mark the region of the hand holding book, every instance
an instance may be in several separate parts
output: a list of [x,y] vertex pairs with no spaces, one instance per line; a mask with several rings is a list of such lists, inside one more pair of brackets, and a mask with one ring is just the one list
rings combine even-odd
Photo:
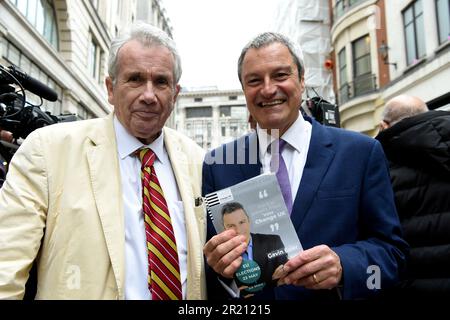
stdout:
[[291,221],[274,174],[264,174],[233,186],[205,196],[206,207],[218,234],[206,244],[204,252],[207,258],[207,263],[218,273],[227,278],[233,276],[238,285],[242,290],[241,295],[245,296],[253,294],[261,290],[266,286],[272,286],[277,284],[277,280],[285,275],[282,265],[290,258],[302,250],[300,243]]

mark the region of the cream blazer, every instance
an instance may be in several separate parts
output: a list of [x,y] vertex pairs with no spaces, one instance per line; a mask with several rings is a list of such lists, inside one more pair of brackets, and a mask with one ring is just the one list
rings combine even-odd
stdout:
[[[37,299],[124,299],[125,264],[124,260],[125,240],[123,204],[117,149],[112,114],[107,117],[85,121],[52,125],[35,131],[26,139],[15,155],[10,167],[7,180],[0,192],[0,299],[21,299],[24,294],[24,289],[32,263],[36,258],[38,270]],[[205,241],[206,227],[206,217],[201,206],[196,207],[194,198],[201,196],[201,169],[204,152],[193,141],[170,129],[164,127],[164,141],[173,169],[184,206],[188,246],[187,299],[206,299],[206,294],[202,247]]]

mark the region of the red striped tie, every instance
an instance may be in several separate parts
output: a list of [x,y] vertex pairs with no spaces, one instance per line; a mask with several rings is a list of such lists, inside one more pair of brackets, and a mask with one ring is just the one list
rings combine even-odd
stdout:
[[179,263],[175,237],[167,204],[165,199],[154,168],[155,153],[150,148],[144,148],[139,150],[139,157],[141,161],[141,174],[143,197],[143,206],[146,234],[149,270],[148,283],[150,292],[152,296],[152,300],[182,300],[182,294]]

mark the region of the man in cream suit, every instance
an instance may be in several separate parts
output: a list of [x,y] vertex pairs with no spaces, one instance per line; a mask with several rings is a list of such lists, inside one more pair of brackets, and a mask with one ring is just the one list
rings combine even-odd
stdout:
[[0,299],[22,299],[29,271],[34,261],[37,267],[37,299],[153,299],[147,280],[149,270],[146,237],[142,206],[141,163],[135,152],[142,147],[149,147],[156,155],[154,167],[166,200],[176,241],[179,265],[179,274],[183,299],[202,299],[206,298],[202,249],[205,239],[205,220],[202,208],[196,206],[195,200],[200,194],[202,150],[192,141],[173,130],[163,127],[172,110],[180,88],[178,84],[181,74],[180,60],[173,42],[163,31],[143,23],[137,23],[128,32],[112,41],[109,60],[109,76],[106,80],[109,102],[114,106],[115,112],[104,118],[54,125],[34,131],[24,142],[12,160],[7,178],[0,192]]

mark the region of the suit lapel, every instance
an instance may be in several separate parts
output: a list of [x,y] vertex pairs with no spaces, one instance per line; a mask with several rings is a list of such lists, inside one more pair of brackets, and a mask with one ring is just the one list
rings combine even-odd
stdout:
[[195,205],[194,200],[194,196],[200,196],[200,180],[193,183],[199,183],[198,195],[195,195],[192,185],[192,179],[197,179],[197,177],[190,177],[189,172],[191,173],[190,166],[199,165],[192,162],[195,157],[188,158],[179,140],[169,130],[164,129],[164,141],[165,147],[168,153],[171,164],[183,204],[184,218],[186,226],[187,254],[187,298],[190,299],[201,296],[201,279],[203,267],[203,256],[202,247],[207,234],[199,234],[197,223],[204,224],[205,217],[196,217],[194,209]]
[[256,132],[254,132],[244,138],[241,143],[237,142],[237,159],[241,158],[243,153],[245,156],[245,165],[239,166],[243,179],[242,181],[252,178],[261,174],[261,170],[262,166],[259,157],[259,149],[258,140]]
[[311,205],[313,200],[316,196],[317,190],[323,179],[326,172],[334,157],[335,153],[331,148],[332,144],[331,138],[324,128],[316,122],[312,120],[312,134],[307,159],[298,191],[295,199],[291,218],[295,229],[298,230],[305,218]]
[[94,197],[101,222],[113,270],[115,276],[120,297],[124,297],[124,255],[125,241],[124,220],[120,176],[116,142],[113,126],[113,117],[112,114],[105,120],[105,126],[88,135],[92,142],[88,147],[87,154],[87,158]]
[[259,238],[257,234],[251,233],[253,247],[252,251],[253,255],[253,260],[257,262],[260,267],[262,267],[264,262],[265,262],[264,255],[268,253],[264,250],[259,248],[259,247],[261,243],[259,240]]

